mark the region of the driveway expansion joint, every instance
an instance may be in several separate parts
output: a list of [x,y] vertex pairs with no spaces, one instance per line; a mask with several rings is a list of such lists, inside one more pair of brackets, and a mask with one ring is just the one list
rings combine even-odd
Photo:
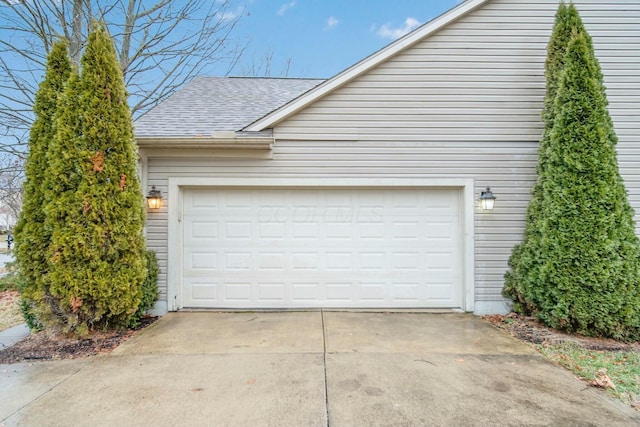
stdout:
[[324,311],[321,309],[322,332],[323,340],[323,361],[324,375],[325,397],[325,409],[326,423],[327,427],[330,427],[329,410],[328,382],[327,379],[327,355],[326,334],[326,330],[324,316]]

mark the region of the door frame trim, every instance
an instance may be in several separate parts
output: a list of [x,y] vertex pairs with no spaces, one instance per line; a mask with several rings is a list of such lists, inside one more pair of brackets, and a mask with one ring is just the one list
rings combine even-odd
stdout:
[[475,208],[473,179],[426,179],[402,178],[237,178],[169,177],[168,182],[168,238],[167,287],[168,311],[176,311],[182,308],[183,233],[183,193],[186,188],[250,188],[297,189],[302,188],[325,189],[355,188],[442,189],[460,189],[461,222],[460,226],[462,246],[462,311],[474,312],[475,279],[474,220]]

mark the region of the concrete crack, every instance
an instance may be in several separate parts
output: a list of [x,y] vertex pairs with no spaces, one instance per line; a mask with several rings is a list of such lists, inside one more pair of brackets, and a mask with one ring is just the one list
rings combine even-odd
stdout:
[[56,383],[52,385],[29,402],[23,405],[7,416],[0,421],[0,427],[4,427],[4,423],[21,412],[26,408],[32,405],[42,399],[48,394],[61,385],[65,383],[78,374],[84,369],[86,365],[83,365],[76,371],[71,374],[67,377],[62,379]]
[[330,425],[329,412],[328,384],[327,377],[327,356],[326,335],[324,315],[324,311],[321,309],[322,328],[323,338],[323,359],[324,375],[325,397],[326,422],[327,427],[331,426]]

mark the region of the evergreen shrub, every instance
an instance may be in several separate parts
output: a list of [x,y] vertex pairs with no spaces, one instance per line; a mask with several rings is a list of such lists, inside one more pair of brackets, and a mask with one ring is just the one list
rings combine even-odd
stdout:
[[147,311],[153,308],[159,296],[159,292],[157,284],[158,278],[160,271],[155,251],[147,250],[146,252],[147,268],[147,275],[142,286],[142,298],[135,315],[132,319],[130,326],[134,327],[139,325],[141,318],[145,315]]
[[131,117],[123,78],[112,41],[103,24],[95,24],[91,32],[81,60],[81,74],[72,73],[58,107],[56,119],[56,138],[48,156],[49,164],[45,180],[46,224],[52,235],[48,249],[48,280],[50,284],[43,320],[69,334],[84,335],[93,329],[127,327],[137,311],[142,297],[142,286],[147,273],[143,227],[145,218],[144,201],[136,170],[137,160]]
[[616,149],[617,139],[609,113],[602,73],[589,36],[583,26],[575,6],[561,4],[550,43],[547,65],[547,93],[543,115],[545,127],[540,148],[538,170],[539,175],[527,213],[527,221],[523,243],[515,248],[509,261],[511,269],[505,276],[504,295],[515,300],[514,308],[536,316],[547,325],[570,332],[626,340],[640,339],[640,244],[636,235],[633,214],[618,167]]
[[[35,119],[30,131],[29,142],[29,150],[25,163],[25,181],[23,187],[23,205],[14,231],[15,241],[14,254],[22,283],[21,296],[25,309],[29,308],[29,316],[37,316],[38,308],[44,301],[49,292],[48,275],[48,249],[51,237],[50,230],[45,227],[45,214],[43,208],[45,204],[45,190],[44,183],[48,163],[47,154],[55,135],[54,119],[58,103],[71,70],[71,66],[67,54],[67,46],[64,41],[55,42],[47,58],[45,76],[37,91],[33,108]],[[31,323],[28,317],[26,322]]]

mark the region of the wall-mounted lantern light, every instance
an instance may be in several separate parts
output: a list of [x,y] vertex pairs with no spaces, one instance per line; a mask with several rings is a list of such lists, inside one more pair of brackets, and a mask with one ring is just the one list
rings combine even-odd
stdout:
[[147,202],[149,208],[152,209],[156,210],[161,208],[162,204],[162,195],[161,191],[156,189],[155,185],[153,185],[146,198]]
[[488,188],[487,186],[486,190],[482,191],[481,190],[480,199],[481,206],[483,210],[491,210],[494,208],[494,204],[496,199],[496,197],[492,192],[489,186]]

